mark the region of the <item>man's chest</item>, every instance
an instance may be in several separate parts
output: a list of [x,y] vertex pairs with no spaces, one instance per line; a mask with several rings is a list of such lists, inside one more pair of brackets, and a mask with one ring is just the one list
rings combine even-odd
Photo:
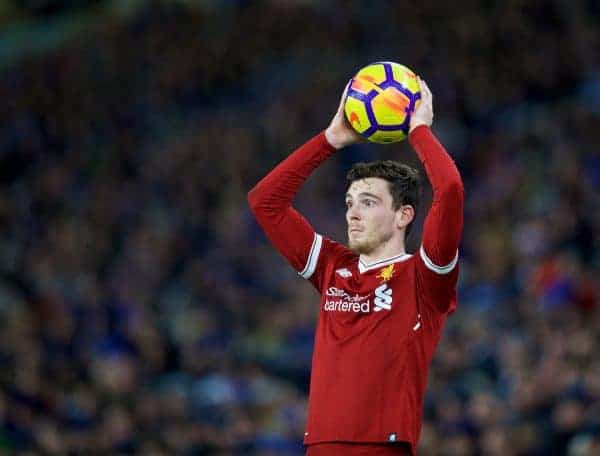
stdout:
[[417,298],[415,292],[414,277],[410,268],[403,264],[394,263],[387,266],[363,272],[351,265],[336,268],[329,276],[322,293],[321,306],[322,314],[329,320],[346,324],[351,323],[366,325],[383,322],[399,327],[411,328],[417,324],[419,316]]

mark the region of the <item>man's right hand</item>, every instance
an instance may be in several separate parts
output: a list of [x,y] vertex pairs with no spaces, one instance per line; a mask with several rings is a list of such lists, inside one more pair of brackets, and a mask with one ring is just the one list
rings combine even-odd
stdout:
[[349,81],[344,90],[337,111],[330,124],[325,131],[325,135],[328,142],[337,149],[340,149],[346,146],[363,141],[363,137],[354,130],[345,117],[344,107],[346,96],[350,83]]

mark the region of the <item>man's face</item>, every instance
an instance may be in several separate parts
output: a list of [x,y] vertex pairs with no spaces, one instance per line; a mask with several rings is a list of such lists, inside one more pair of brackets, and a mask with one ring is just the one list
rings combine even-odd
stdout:
[[349,247],[354,251],[360,254],[369,254],[382,244],[390,240],[398,231],[396,212],[393,208],[393,201],[388,182],[380,178],[365,178],[353,182],[346,193],[346,203],[347,207],[346,218],[348,225],[348,231]]

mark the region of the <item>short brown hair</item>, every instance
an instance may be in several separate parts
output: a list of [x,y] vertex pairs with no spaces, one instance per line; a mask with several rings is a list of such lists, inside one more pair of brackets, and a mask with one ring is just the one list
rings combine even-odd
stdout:
[[416,216],[420,200],[421,186],[420,176],[418,170],[405,164],[390,160],[380,160],[369,162],[361,162],[354,164],[347,174],[346,178],[349,186],[355,181],[362,179],[376,177],[388,181],[393,203],[393,209],[397,210],[403,205],[410,205],[414,208],[415,214],[413,221],[406,227],[406,235],[408,235]]

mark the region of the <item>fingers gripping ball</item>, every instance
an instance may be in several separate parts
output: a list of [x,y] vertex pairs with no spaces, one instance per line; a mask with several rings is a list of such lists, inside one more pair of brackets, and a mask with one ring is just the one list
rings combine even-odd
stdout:
[[392,62],[377,62],[364,67],[354,76],[349,85],[344,106],[345,115],[354,130],[372,142],[379,143],[388,143],[401,141],[407,137],[409,129],[410,117],[421,97],[419,82],[414,72],[408,68],[400,64]]

